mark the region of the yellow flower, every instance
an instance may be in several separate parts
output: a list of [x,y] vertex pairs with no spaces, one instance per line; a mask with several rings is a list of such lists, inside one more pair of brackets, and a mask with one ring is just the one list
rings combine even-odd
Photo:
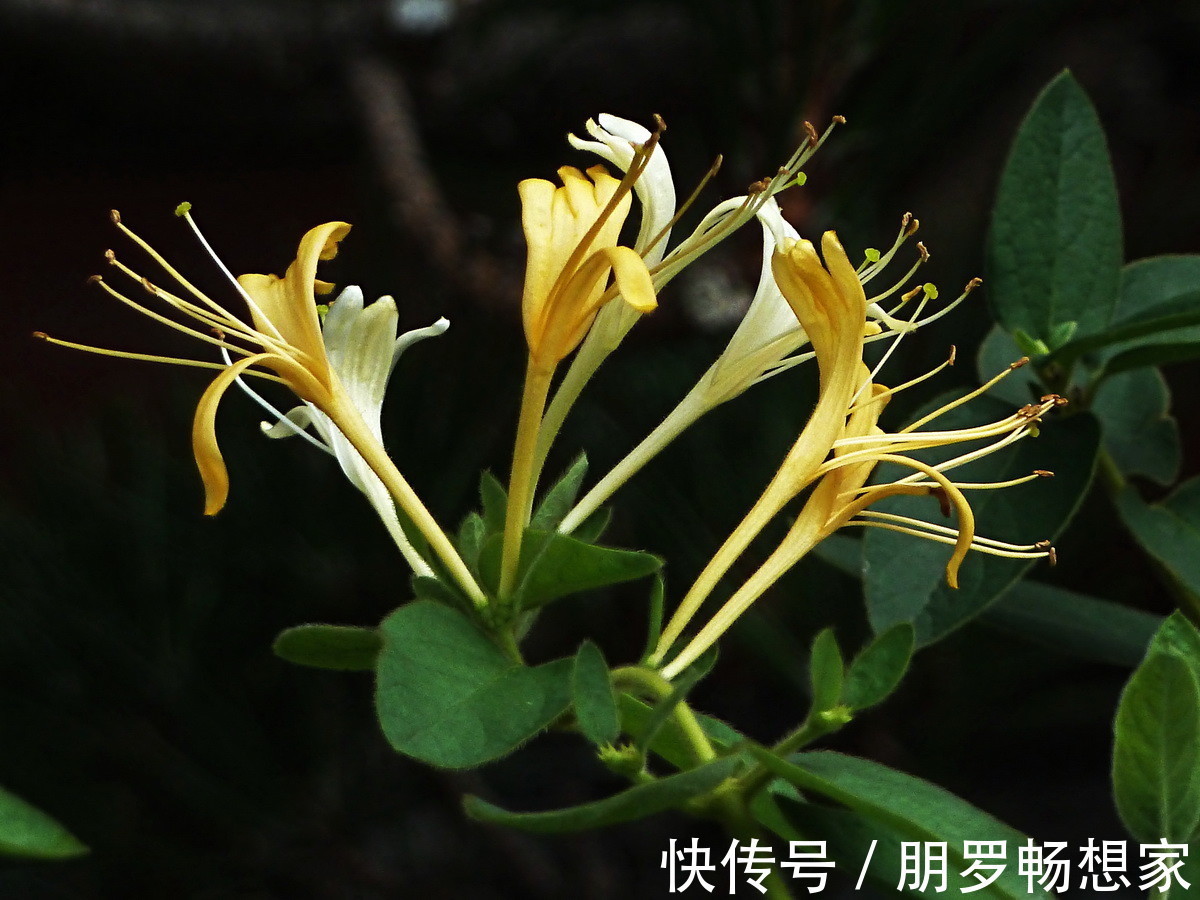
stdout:
[[225,506],[229,488],[228,473],[217,442],[215,426],[216,410],[225,392],[248,367],[258,365],[275,372],[294,393],[334,419],[345,418],[348,401],[328,362],[317,312],[315,293],[329,293],[334,285],[316,279],[317,262],[332,259],[352,226],[343,222],[329,222],[311,229],[301,239],[296,258],[282,278],[273,275],[247,274],[236,279],[245,293],[256,332],[254,338],[264,351],[244,358],[227,367],[211,384],[198,402],[192,430],[193,451],[206,491],[205,513],[212,516]]
[[[601,166],[590,167],[585,174],[570,166],[560,168],[561,188],[544,179],[528,179],[519,183],[523,225],[528,251],[522,306],[524,327],[532,360],[541,369],[551,369],[579,345],[603,305],[618,296],[642,314],[656,308],[655,292],[649,272],[641,256],[634,249],[616,244],[631,204],[630,187],[637,177],[617,180]],[[615,281],[614,289],[606,289],[610,273]]]
[[315,277],[319,262],[333,258],[351,226],[343,222],[327,222],[308,231],[301,240],[295,258],[283,276],[250,274],[234,279],[202,234],[190,214],[190,204],[181,204],[176,213],[183,217],[249,308],[251,322],[246,322],[197,289],[146,242],[125,226],[114,210],[112,222],[157,262],[191,299],[158,287],[108,252],[109,262],[173,311],[193,321],[186,325],[125,296],[96,275],[93,280],[114,298],[158,322],[218,348],[225,363],[116,351],[36,335],[58,345],[112,356],[219,370],[219,374],[203,393],[197,405],[192,428],[193,451],[205,490],[205,514],[214,515],[224,507],[229,491],[229,475],[217,441],[215,426],[216,413],[225,392],[243,376],[254,376],[281,383],[326,416],[380,481],[473,601],[481,607],[487,600],[456,550],[391,459],[331,365],[318,316],[316,294],[329,292],[334,286]]
[[[969,549],[1019,558],[1054,556],[1049,544],[1015,545],[975,537],[973,513],[963,490],[1006,487],[1049,474],[1042,472],[996,484],[958,484],[944,473],[1034,433],[1041,416],[1064,401],[1052,395],[1000,421],[976,428],[922,432],[917,429],[987,390],[1020,362],[980,388],[938,410],[896,434],[885,433],[877,424],[885,404],[896,391],[875,383],[861,356],[868,329],[867,304],[859,277],[832,231],[823,236],[824,266],[808,241],[787,242],[773,257],[776,282],[811,340],[820,372],[819,398],[811,417],[761,497],[697,579],[663,633],[650,662],[658,665],[719,581],[762,529],[802,492],[812,490],[782,543],[661,672],[671,679],[711,646],[757,598],[823,539],[847,524],[887,527],[955,546],[946,567],[948,583],[956,588],[958,568]],[[957,515],[957,529],[867,510],[877,500],[900,495],[935,495],[948,516],[952,509]],[[905,455],[914,450],[991,439],[993,443],[935,466]],[[877,463],[890,463],[914,470],[913,474],[886,484],[866,485]]]

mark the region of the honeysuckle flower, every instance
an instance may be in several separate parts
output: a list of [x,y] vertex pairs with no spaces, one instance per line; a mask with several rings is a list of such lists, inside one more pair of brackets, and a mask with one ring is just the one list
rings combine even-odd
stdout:
[[[815,350],[800,351],[811,342],[803,324],[777,284],[773,261],[778,248],[798,242],[799,234],[783,217],[775,199],[768,199],[757,213],[763,232],[763,264],[755,295],[724,351],[683,399],[646,438],[589,491],[563,520],[560,529],[568,533],[596,511],[614,492],[688,427],[716,406],[732,400],[756,384],[817,356]],[[916,292],[926,294],[906,321],[895,316],[914,293],[910,291],[890,313],[881,304],[902,289],[930,256],[922,244],[918,244],[919,258],[903,277],[884,292],[866,300],[864,343],[899,337],[943,316],[966,297],[978,282],[972,282],[956,300],[925,318],[920,317],[934,292],[922,285]],[[864,286],[883,271],[905,241],[917,231],[917,221],[906,213],[893,246],[885,256],[870,250],[871,259],[856,270],[858,281]]]
[[[1052,395],[1000,421],[982,427],[944,431],[918,431],[920,427],[985,391],[1012,368],[987,384],[895,434],[884,433],[876,424],[885,404],[896,391],[877,384],[861,359],[867,325],[867,301],[860,278],[832,231],[822,241],[824,264],[807,241],[785,241],[771,259],[776,281],[808,335],[819,365],[819,399],[809,420],[764,493],[699,576],[663,632],[650,662],[658,666],[719,580],[765,526],[806,489],[812,490],[786,537],[755,574],[743,584],[687,646],[662,669],[664,677],[673,678],[717,640],[739,615],[815,545],[837,529],[851,523],[893,528],[955,545],[947,567],[947,582],[957,587],[957,570],[968,550],[1020,557],[1045,557],[1054,554],[1048,544],[1014,545],[975,537],[973,515],[964,490],[1011,486],[1049,473],[1039,472],[1007,482],[984,485],[955,483],[944,473],[1034,433],[1042,415],[1063,402]],[[901,494],[934,495],[947,510],[957,513],[957,529],[867,510],[880,499]],[[935,466],[905,455],[915,450],[981,440],[992,443]],[[878,463],[890,463],[912,469],[914,473],[887,484],[865,485]]]
[[[283,276],[248,274],[235,279],[209,245],[190,214],[190,204],[181,204],[176,213],[184,218],[250,310],[249,323],[200,291],[147,243],[124,225],[115,210],[111,219],[122,232],[146,252],[193,300],[156,286],[108,251],[108,262],[142,286],[151,295],[195,324],[184,324],[126,297],[97,275],[92,279],[114,298],[158,322],[218,348],[227,362],[221,363],[108,350],[37,335],[56,344],[119,357],[214,369],[220,371],[198,401],[192,429],[193,452],[205,489],[205,514],[214,515],[225,505],[229,490],[229,477],[216,437],[215,420],[218,407],[228,388],[246,375],[282,383],[331,423],[380,480],[468,595],[480,606],[487,600],[456,550],[389,457],[336,370],[343,367],[358,379],[361,374],[343,360],[336,365],[336,342],[332,360],[320,325],[315,294],[331,292],[333,285],[315,278],[319,262],[332,259],[351,226],[343,222],[328,222],[309,230],[301,239],[296,255]],[[365,388],[366,381],[360,381],[353,391]]]
[[[418,341],[445,333],[450,323],[444,318],[425,328],[411,330],[397,336],[398,314],[394,298],[385,295],[366,307],[360,287],[348,285],[331,305],[321,324],[325,350],[329,364],[375,440],[382,444],[381,412],[388,381],[403,351]],[[272,438],[303,437],[335,457],[349,480],[365,495],[416,574],[433,575],[433,571],[412,546],[397,516],[394,500],[386,487],[351,443],[317,405],[305,402],[283,415],[242,381],[240,386],[272,415],[275,421],[260,423],[265,434]],[[306,431],[310,426],[317,434],[316,440]]]
[[[526,179],[519,184],[523,225],[528,251],[522,302],[523,321],[532,363],[540,369],[550,370],[578,346],[603,304],[618,297],[640,313],[652,311],[658,302],[645,260],[634,249],[616,244],[631,203],[632,178],[617,180],[601,166],[590,167],[585,174],[571,166],[560,167],[561,188],[543,179]],[[606,290],[610,273],[615,281],[614,290]]]

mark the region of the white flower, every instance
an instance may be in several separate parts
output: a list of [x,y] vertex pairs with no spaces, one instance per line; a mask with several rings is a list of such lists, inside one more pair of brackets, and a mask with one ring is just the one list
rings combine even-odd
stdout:
[[[398,313],[393,297],[385,296],[364,307],[362,290],[356,286],[347,286],[331,305],[322,325],[322,336],[329,362],[354,406],[376,440],[382,443],[381,412],[388,381],[402,352],[417,341],[444,333],[450,325],[443,317],[432,325],[397,335]],[[270,438],[301,436],[333,455],[350,481],[364,494],[417,574],[432,574],[430,568],[413,549],[400,524],[391,495],[363,458],[326,415],[310,403],[305,403],[282,415],[247,387],[242,386],[275,417],[275,422],[261,422],[262,431]],[[316,432],[316,438],[306,430],[310,427]]]

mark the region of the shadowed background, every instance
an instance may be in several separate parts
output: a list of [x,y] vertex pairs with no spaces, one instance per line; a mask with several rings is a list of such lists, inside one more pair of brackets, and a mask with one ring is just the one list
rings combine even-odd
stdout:
[[[257,434],[258,411],[231,393],[218,421],[233,486],[228,509],[205,521],[187,435],[204,374],[76,354],[31,341],[33,329],[88,343],[188,357],[205,352],[84,286],[108,247],[155,275],[107,221],[109,208],[215,294],[223,285],[172,209],[185,199],[232,271],[283,271],[307,227],[335,218],[356,224],[326,278],[397,296],[403,328],[451,318],[448,335],[416,346],[401,360],[385,410],[385,434],[399,464],[441,521],[452,527],[473,504],[479,468],[506,474],[522,368],[518,307],[523,256],[515,182],[592,161],[562,140],[598,112],[667,120],[666,147],[683,196],[720,152],[726,163],[700,202],[702,210],[775,169],[803,135],[801,122],[848,117],[784,207],[806,237],[835,226],[848,248],[887,245],[904,210],[915,210],[935,259],[923,274],[949,294],[981,269],[986,219],[1007,145],[1039,87],[1068,65],[1090,94],[1108,133],[1125,216],[1126,259],[1197,248],[1200,152],[1200,14],[1181,3],[983,2],[611,2],[375,0],[246,2],[0,0],[0,71],[5,89],[0,193],[6,323],[0,334],[0,783],[56,815],[94,851],[71,864],[0,863],[0,896],[18,898],[198,897],[281,898],[663,896],[659,857],[669,837],[721,840],[698,824],[670,817],[577,838],[534,839],[466,822],[456,804],[464,790],[512,804],[549,807],[595,798],[616,787],[576,742],[555,735],[480,773],[436,773],[394,756],[376,730],[369,677],[301,670],[273,658],[268,647],[279,629],[308,620],[370,625],[408,596],[403,562],[336,466],[298,441],[269,443]],[[1082,663],[975,623],[921,654],[898,696],[839,735],[836,745],[934,780],[1044,841],[1122,837],[1106,788],[1112,710],[1126,671]],[[814,393],[811,367],[758,388],[697,426],[619,495],[611,542],[663,554],[676,597],[752,501],[804,421]],[[754,225],[670,288],[585,395],[547,469],[556,472],[586,446],[597,478],[665,414],[719,350],[758,273]],[[858,585],[815,560],[798,567],[736,631],[698,705],[767,740],[803,715],[806,648],[814,630],[834,623],[847,647],[867,633]],[[1096,499],[1060,544],[1060,569],[1035,575],[1160,613],[1171,608]],[[535,632],[534,657],[569,652],[591,633],[615,662],[637,654],[644,629],[644,585],[552,607]],[[894,384],[939,362],[951,342],[969,359],[989,322],[976,298],[909,342],[887,373]],[[1185,438],[1184,475],[1196,473],[1199,408],[1186,387],[1195,368],[1168,369]],[[938,387],[971,380],[963,364]]]

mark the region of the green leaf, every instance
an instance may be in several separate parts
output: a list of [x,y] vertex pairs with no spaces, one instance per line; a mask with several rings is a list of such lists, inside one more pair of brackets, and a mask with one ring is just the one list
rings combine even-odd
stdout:
[[639,819],[670,809],[678,808],[690,800],[711,791],[735,772],[741,762],[735,757],[718,760],[690,770],[636,786],[606,799],[564,809],[530,813],[509,812],[474,796],[468,796],[463,800],[466,814],[477,820],[536,833],[564,833],[588,830]]
[[1134,837],[1143,842],[1156,842],[1164,838],[1173,842],[1190,840],[1200,822],[1200,684],[1186,662],[1172,654],[1151,649],[1144,663],[1134,673],[1122,695],[1116,716],[1113,762],[1114,798],[1123,823]]
[[384,643],[377,662],[376,710],[383,731],[394,750],[432,765],[449,768],[470,768],[503,756],[547,726],[567,709],[571,696],[572,659],[563,659],[531,669],[513,662],[463,615],[432,601],[416,601],[393,612],[380,626]]
[[[1021,350],[1013,338],[999,326],[994,326],[979,347],[976,360],[977,373],[981,383],[985,383],[1011,367],[1012,363],[1029,354]],[[1018,407],[1035,400],[1047,391],[1038,379],[1036,366],[1026,365],[1009,374],[988,390],[988,395]]]
[[295,664],[325,669],[352,671],[373,671],[382,642],[378,632],[372,628],[318,624],[307,624],[286,629],[277,636],[272,648],[276,656]]
[[0,854],[9,856],[38,859],[67,859],[88,853],[89,849],[50,816],[4,789],[0,787]]
[[464,561],[472,570],[476,570],[481,550],[487,534],[487,526],[482,516],[475,512],[471,512],[464,519],[460,527],[458,538],[458,550]]
[[[656,573],[662,566],[662,560],[649,553],[597,546],[557,532],[541,532],[530,529],[525,534],[517,580],[511,599],[517,608],[524,610],[535,609],[559,598],[580,592],[640,578]],[[481,576],[487,583],[499,573],[500,544],[494,535],[485,546],[481,559]]]
[[901,622],[881,633],[857,655],[848,669],[843,697],[843,702],[855,711],[869,708],[883,701],[896,689],[908,668],[914,649],[915,636],[912,626],[906,622]]
[[655,574],[651,590],[649,604],[647,638],[641,659],[647,659],[655,649],[661,636],[661,630],[665,604],[665,582],[661,574]]
[[1172,654],[1187,664],[1200,683],[1200,631],[1181,613],[1177,611],[1166,618],[1154,639],[1154,650]]
[[530,527],[538,530],[549,531],[556,529],[566,515],[574,505],[581,483],[587,471],[588,465],[586,454],[581,453],[568,470],[546,493],[541,503],[531,518]]
[[1089,99],[1070,73],[1064,72],[1043,90],[1020,127],[1000,181],[988,242],[988,285],[997,320],[1011,333],[1020,331],[1054,349],[1069,322],[1078,322],[1078,334],[1091,335],[1108,324],[1117,299],[1122,253],[1120,209],[1103,131]]
[[611,521],[612,514],[611,509],[606,507],[598,510],[586,519],[571,533],[573,537],[586,543],[595,543],[603,535]]
[[455,609],[468,612],[472,611],[473,607],[470,600],[457,588],[448,584],[436,576],[414,575],[411,582],[413,591],[414,599],[423,600],[432,600]]
[[[1113,315],[1113,324],[1117,326],[1156,317],[1159,311],[1173,307],[1186,312],[1186,305],[1179,300],[1200,291],[1200,255],[1164,255],[1140,260],[1127,264],[1122,271],[1121,288],[1118,303]],[[1175,330],[1159,331],[1129,342],[1108,347],[1100,354],[1110,365],[1109,371],[1118,371],[1114,364],[1118,358],[1127,354],[1140,355],[1149,364],[1154,354],[1163,353],[1163,360],[1193,358],[1200,343],[1200,326]],[[1174,355],[1179,349],[1192,347],[1192,358]]]
[[[872,822],[887,826],[900,834],[904,841],[947,841],[947,858],[960,873],[967,865],[962,856],[964,841],[1004,841],[1015,858],[1017,848],[1025,843],[1024,835],[941,788],[915,777],[867,760],[827,751],[820,751],[797,754],[785,761],[762,748],[753,747],[750,752],[774,774],[795,786],[803,793],[821,795],[839,803]],[[1005,898],[1033,897],[1049,898],[1048,894],[1038,888],[1030,895],[1024,878],[1020,877],[1014,859],[989,890],[991,894],[979,890],[978,895]]]
[[507,504],[507,493],[505,488],[490,471],[483,471],[480,477],[480,495],[482,507],[482,514],[486,527],[486,533],[490,535],[504,532]]
[[[1005,489],[969,492],[978,535],[1023,544],[1055,539],[1074,513],[1090,485],[1099,441],[1099,426],[1094,417],[1086,413],[1067,416],[1052,416],[1041,428],[1040,435],[954,470],[954,479],[966,482],[996,482],[1026,475],[1037,469],[1052,470],[1056,475]],[[960,569],[958,591],[945,584],[945,568],[952,548],[894,531],[868,528],[864,537],[864,586],[870,622],[877,634],[899,622],[910,622],[915,629],[917,646],[930,644],[966,622],[991,604],[1021,576],[1031,563],[971,552]],[[983,396],[938,418],[933,427],[953,429],[996,421],[1012,413],[1012,407]],[[933,521],[939,518],[937,504],[932,498],[898,497],[876,504],[876,509]],[[977,444],[967,443],[914,454],[932,463],[972,450]],[[930,410],[943,404],[948,398],[943,396],[929,405]]]
[[600,649],[590,641],[584,641],[576,655],[572,676],[573,703],[579,728],[588,740],[597,745],[611,744],[618,739],[620,731],[619,714],[607,664]]
[[982,614],[981,620],[1013,632],[1050,649],[1087,659],[1132,668],[1141,661],[1151,640],[1163,621],[1162,617],[1106,600],[1028,580],[1021,580],[996,603]]
[[[1146,312],[1145,318],[1112,325],[1099,332],[1057,349],[1052,358],[1067,365],[1090,353],[1119,344],[1134,347],[1154,347],[1158,341],[1144,341],[1143,338],[1154,338],[1189,330],[1193,326],[1200,325],[1200,310],[1196,309],[1200,291],[1193,291]],[[1110,364],[1105,371],[1113,372],[1131,368],[1131,366]],[[1120,351],[1121,358],[1131,354],[1133,350]],[[1200,355],[1200,348],[1193,354]]]
[[1104,446],[1123,474],[1144,476],[1163,486],[1173,484],[1178,477],[1181,462],[1181,451],[1178,424],[1169,414],[1170,393],[1160,371],[1152,367],[1124,372],[1104,380],[1095,394],[1091,409],[1101,422]]
[[1183,483],[1161,503],[1149,504],[1142,500],[1136,488],[1128,486],[1118,495],[1116,503],[1121,518],[1142,547],[1164,566],[1186,589],[1194,594],[1200,593],[1200,477]]
[[812,713],[816,714],[834,708],[840,703],[844,677],[844,665],[842,655],[833,631],[827,628],[821,631],[814,640],[811,651],[810,662],[810,682],[812,690]]

